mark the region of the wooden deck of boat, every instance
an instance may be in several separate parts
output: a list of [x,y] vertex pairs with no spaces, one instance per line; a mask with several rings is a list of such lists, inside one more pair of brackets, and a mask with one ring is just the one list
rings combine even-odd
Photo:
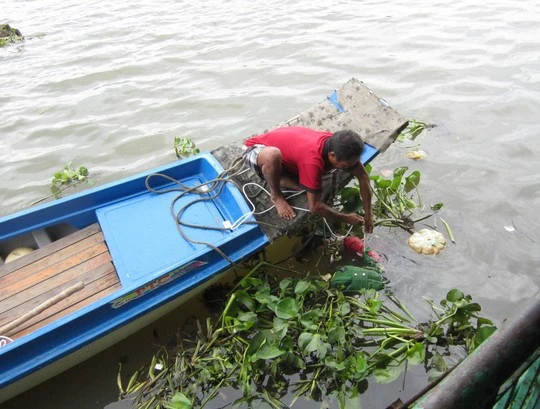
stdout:
[[14,339],[24,336],[49,323],[67,315],[119,289],[121,285],[99,225],[97,223],[51,243],[29,254],[10,263],[0,266],[0,328],[13,322],[69,288],[82,283],[84,287],[22,323],[8,332],[0,334]]

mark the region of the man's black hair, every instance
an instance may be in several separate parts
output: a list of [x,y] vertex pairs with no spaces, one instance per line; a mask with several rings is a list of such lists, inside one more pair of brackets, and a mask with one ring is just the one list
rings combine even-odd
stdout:
[[360,136],[355,132],[351,130],[342,130],[334,133],[329,139],[328,151],[334,153],[338,161],[347,161],[353,158],[359,158],[364,148],[364,143]]

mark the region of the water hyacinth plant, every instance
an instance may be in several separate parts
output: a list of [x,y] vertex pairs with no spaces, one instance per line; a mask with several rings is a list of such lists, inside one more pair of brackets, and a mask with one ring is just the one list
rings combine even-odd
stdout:
[[[367,164],[366,169],[370,175],[372,192],[374,199],[372,210],[375,226],[400,227],[412,234],[415,223],[430,217],[433,213],[427,215],[421,214],[424,207],[418,187],[421,179],[421,174],[418,170],[409,171],[409,167],[399,167],[394,170],[391,177],[385,177],[381,175],[372,175],[372,167]],[[348,186],[340,191],[337,196],[337,205],[346,211],[359,211],[362,207],[358,185]],[[430,207],[433,212],[442,209],[442,202]]]
[[202,408],[215,399],[222,388],[232,387],[242,392],[235,404],[263,401],[274,408],[291,407],[300,396],[327,404],[327,399],[334,399],[343,409],[348,398],[356,397],[367,378],[372,377],[382,383],[394,381],[409,364],[422,364],[437,371],[446,368],[439,349],[464,344],[469,352],[496,329],[489,320],[478,316],[479,306],[458,290],[452,290],[439,306],[431,304],[435,315],[430,322],[418,323],[404,305],[390,294],[367,290],[350,295],[329,286],[328,282],[318,277],[283,276],[279,268],[261,261],[238,285],[229,298],[217,322],[207,319],[205,327],[199,326],[195,335],[186,334],[175,351],[162,350],[153,360],[148,368],[134,372],[125,388],[119,375],[120,398],[129,397],[134,408]]
[[174,140],[173,146],[176,155],[178,159],[183,159],[194,155],[200,153],[199,148],[197,148],[195,143],[191,139],[183,137],[175,137]]
[[435,127],[435,124],[430,124],[414,119],[410,119],[408,125],[399,135],[396,140],[399,142],[409,141],[413,141],[426,130],[428,130]]
[[13,43],[24,41],[24,37],[18,29],[12,27],[8,24],[0,24],[0,47]]
[[52,193],[56,198],[60,198],[62,194],[67,188],[72,187],[84,182],[89,182],[88,175],[89,177],[89,172],[86,167],[82,166],[77,169],[72,167],[72,162],[68,162],[65,167],[61,170],[54,173],[53,177],[50,184],[50,189]]

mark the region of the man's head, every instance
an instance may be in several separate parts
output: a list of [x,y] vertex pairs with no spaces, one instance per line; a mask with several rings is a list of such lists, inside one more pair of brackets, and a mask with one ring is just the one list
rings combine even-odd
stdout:
[[354,168],[359,162],[361,154],[364,148],[364,143],[361,138],[356,132],[349,130],[343,130],[334,133],[329,139],[328,152],[328,159],[334,168],[347,169]]

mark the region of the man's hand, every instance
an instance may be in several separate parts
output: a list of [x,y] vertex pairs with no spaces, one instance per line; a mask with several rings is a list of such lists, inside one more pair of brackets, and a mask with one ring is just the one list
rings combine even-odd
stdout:
[[371,214],[364,216],[364,232],[369,234],[373,232],[374,225],[373,224],[373,219]]
[[373,220],[370,214],[368,217],[363,217],[359,215],[356,213],[349,213],[347,214],[343,214],[343,221],[349,224],[354,225],[360,224],[363,223],[364,225],[364,232],[367,233],[372,233],[373,231]]
[[360,224],[364,222],[364,218],[356,213],[349,213],[347,214],[343,214],[343,221],[349,224],[354,225]]

